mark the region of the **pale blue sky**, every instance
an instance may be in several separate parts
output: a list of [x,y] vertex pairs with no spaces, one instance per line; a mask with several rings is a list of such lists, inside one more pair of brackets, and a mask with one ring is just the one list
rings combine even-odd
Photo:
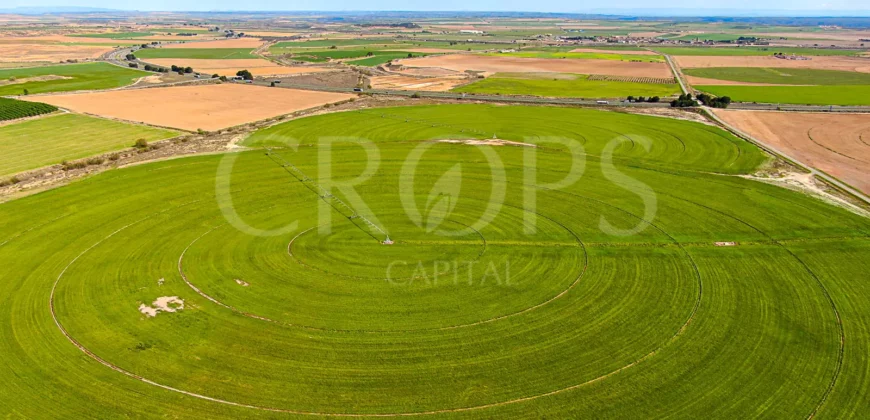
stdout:
[[711,9],[744,11],[749,12],[770,10],[819,11],[870,11],[870,2],[863,0],[745,0],[714,1],[682,0],[668,0],[652,4],[647,0],[617,0],[608,2],[573,0],[446,0],[370,0],[364,1],[332,0],[146,0],[5,0],[1,8],[55,6],[73,6],[136,10],[268,10],[273,11],[312,10],[335,11],[369,10],[460,11],[504,11],[577,12],[614,11],[623,10],[627,15],[638,9],[681,9],[698,12]]

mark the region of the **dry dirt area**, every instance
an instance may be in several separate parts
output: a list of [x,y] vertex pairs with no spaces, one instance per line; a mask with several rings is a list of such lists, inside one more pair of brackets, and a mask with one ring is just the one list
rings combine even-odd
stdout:
[[399,75],[392,75],[390,76],[378,76],[370,78],[372,88],[377,89],[400,90],[414,90],[440,92],[447,91],[468,82],[470,79],[463,77],[442,77],[424,78]]
[[870,60],[865,58],[838,56],[816,56],[809,60],[794,60],[780,59],[769,56],[675,56],[677,64],[683,68],[733,67],[767,67],[790,68],[804,68],[832,70],[852,71],[866,73],[870,73]]
[[644,50],[640,51],[628,50],[610,50],[591,48],[577,48],[568,52],[572,52],[603,53],[615,54],[626,55],[659,55],[651,51]]
[[726,122],[804,163],[827,173],[855,187],[866,194],[870,194],[870,124],[870,114],[797,113],[793,112],[717,110],[716,114]]
[[30,43],[32,44],[0,44],[0,62],[38,62],[42,61],[57,62],[67,60],[77,60],[82,59],[95,58],[114,49],[110,46],[81,45],[40,44]]
[[468,54],[455,54],[451,55],[434,56],[411,59],[404,59],[394,63],[416,68],[429,67],[447,69],[462,72],[469,70],[481,71],[490,74],[501,72],[527,73],[532,72],[547,72],[648,77],[673,77],[667,63],[634,62],[613,60],[577,59],[550,59],[476,55]]
[[356,96],[347,94],[296,90],[229,83],[205,85],[118,90],[113,91],[77,94],[36,96],[29,99],[85,113],[161,126],[191,130],[201,129],[211,131],[273,117],[348,99]]
[[162,45],[162,48],[181,49],[204,48],[214,49],[227,48],[250,48],[254,49],[263,44],[263,41],[258,38],[249,38],[245,38],[229,39],[209,41],[202,41],[179,43],[167,43]]
[[198,72],[209,75],[215,74],[227,76],[235,76],[237,71],[247,69],[255,76],[290,75],[295,74],[303,74],[330,71],[331,69],[322,67],[308,66],[300,66],[296,67],[284,66],[279,65],[264,59],[181,59],[171,58],[161,59],[147,59],[147,62],[166,67],[170,67],[174,65],[182,67],[191,67]]

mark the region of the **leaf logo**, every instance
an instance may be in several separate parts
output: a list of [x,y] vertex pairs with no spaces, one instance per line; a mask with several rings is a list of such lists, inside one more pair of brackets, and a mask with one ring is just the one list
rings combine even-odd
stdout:
[[426,206],[427,211],[426,224],[426,228],[427,232],[433,232],[451,213],[455,207],[460,194],[462,177],[461,164],[457,164],[441,176],[430,191]]

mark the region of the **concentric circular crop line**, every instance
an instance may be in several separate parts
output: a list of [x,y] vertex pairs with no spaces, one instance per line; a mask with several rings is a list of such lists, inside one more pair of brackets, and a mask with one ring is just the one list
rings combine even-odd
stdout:
[[[536,212],[537,215],[559,225],[573,236],[584,252],[584,264],[582,270],[571,284],[559,293],[546,300],[535,305],[515,312],[471,323],[434,328],[393,330],[357,330],[335,329],[308,326],[280,321],[247,312],[226,304],[207,294],[193,284],[183,272],[183,259],[187,251],[202,238],[226,224],[221,224],[213,227],[192,241],[182,252],[178,261],[178,271],[183,281],[197,293],[208,300],[218,305],[243,316],[289,327],[299,328],[307,330],[342,333],[353,333],[376,334],[425,332],[430,331],[443,331],[476,326],[497,321],[526,313],[544,306],[562,297],[572,290],[580,281],[588,270],[588,252],[585,245],[578,235],[566,226],[542,214]],[[297,234],[288,245],[288,254],[292,256],[290,246],[301,235],[315,228],[315,226]],[[504,206],[515,207],[508,204]]]
[[[104,366],[133,379],[166,390],[207,401],[243,408],[289,414],[328,417],[406,417],[454,413],[475,411],[529,401],[563,393],[591,384],[599,382],[639,364],[652,357],[679,338],[685,331],[695,316],[700,305],[702,293],[700,272],[691,256],[675,238],[651,222],[620,208],[604,202],[577,194],[562,192],[569,195],[597,202],[625,213],[646,223],[665,234],[685,252],[692,265],[699,284],[698,296],[690,314],[684,323],[670,338],[654,349],[634,361],[601,376],[570,386],[539,394],[504,401],[473,406],[415,412],[393,413],[336,413],[305,411],[275,408],[235,402],[187,391],[156,382],[131,372],[111,363],[92,352],[70,335],[58,320],[54,305],[54,300],[57,286],[65,273],[78,259],[110,238],[130,227],[166,212],[194,203],[199,200],[158,212],[129,224],[111,233],[83,251],[66,265],[56,279],[52,287],[49,302],[51,316],[59,330],[71,343],[88,356]],[[179,271],[181,274],[181,263],[185,252],[199,239],[224,224],[212,227],[189,244],[182,253],[179,259]],[[205,295],[191,284],[182,274],[183,280],[195,291],[218,305],[238,312],[238,311]],[[574,232],[562,225],[578,239],[585,250],[585,246]],[[565,294],[566,290],[554,299]],[[580,280],[580,275],[574,284]],[[588,267],[588,253],[586,259]],[[251,317],[258,318],[251,313]]]
[[[292,249],[293,244],[298,238],[316,228],[318,226],[314,226],[299,233],[290,240],[287,246],[287,254],[291,257],[300,265],[308,269],[317,271],[334,276],[348,278],[363,280],[369,280],[376,279],[372,277],[356,276],[348,274],[330,272],[320,268],[307,264],[293,254]],[[449,222],[458,224],[475,232],[481,239],[483,246],[481,250],[472,261],[477,261],[484,255],[487,249],[487,243],[486,239],[479,231],[468,225],[451,220],[444,220]],[[395,278],[395,280],[410,280],[413,278],[409,277],[407,278]]]
[[13,236],[10,237],[4,241],[0,243],[0,247],[1,247],[18,238],[32,231],[48,225],[69,216],[71,214],[65,214],[55,218],[48,221],[19,232]]
[[780,247],[796,260],[815,281],[830,305],[836,319],[838,328],[839,342],[838,357],[834,373],[829,385],[818,404],[814,408],[812,412],[806,417],[811,420],[818,412],[824,404],[832,391],[839,377],[843,364],[846,338],[841,316],[837,307],[829,292],[823,283],[804,261],[783,244],[768,234],[749,223],[737,217],[699,203],[680,197],[670,194],[664,194],[673,198],[696,205],[732,219],[752,229],[766,237],[774,244]]
[[[85,354],[99,363],[119,373],[136,380],[165,390],[208,401],[236,407],[272,412],[300,415],[331,417],[407,417],[475,411],[529,401],[570,391],[584,386],[602,381],[625,370],[637,365],[650,358],[674,341],[682,334],[690,323],[696,312],[694,309],[690,316],[676,333],[661,345],[645,355],[630,363],[605,374],[578,384],[540,394],[503,401],[475,406],[415,412],[393,413],[336,413],[305,411],[275,408],[235,402],[187,391],[154,381],[133,373],[109,362],[92,352],[70,335],[58,320],[54,306],[54,297],[58,283],[69,267],[89,251],[127,228],[152,218],[157,215],[170,210],[163,210],[124,226],[101,239],[81,253],[67,264],[58,276],[52,288],[49,305],[52,317],[56,325],[64,336],[74,345]],[[206,234],[220,226],[210,229]],[[216,301],[220,306],[226,306]]]
[[[870,163],[860,159],[847,155],[829,147],[818,142],[812,137],[811,132],[818,127],[813,127],[807,130],[807,136],[812,142],[821,147],[831,152],[849,159],[854,160],[861,163],[870,164]],[[863,142],[863,138],[861,141]]]

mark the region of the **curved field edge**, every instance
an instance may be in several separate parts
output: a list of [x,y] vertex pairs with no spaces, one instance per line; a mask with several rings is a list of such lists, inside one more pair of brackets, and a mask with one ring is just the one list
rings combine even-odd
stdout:
[[[119,351],[100,350],[107,357],[155,374],[151,379],[222,393],[234,400],[328,407],[331,392],[314,401],[286,401],[287,395],[307,394],[310,388],[292,386],[247,390],[229,373],[257,360],[240,351],[245,342],[226,335],[226,342],[212,342],[235,329],[247,340],[291,344],[293,358],[318,368],[323,382],[332,384],[328,372],[344,371],[340,353],[370,355],[364,349],[430,353],[431,369],[443,369],[432,352],[482,352],[487,341],[449,334],[405,337],[394,348],[390,340],[323,333],[282,332],[236,316],[194,296],[177,276],[167,275],[164,286],[157,286],[157,276],[175,270],[179,252],[192,240],[223,219],[212,195],[220,155],[157,163],[105,173],[82,183],[0,205],[0,212],[8,222],[0,227],[0,261],[11,270],[2,277],[0,320],[4,359],[12,371],[2,397],[19,415],[45,414],[46,399],[27,390],[49,388],[52,415],[111,415],[245,417],[282,415],[206,401],[161,389],[125,377],[85,357],[58,332],[46,310],[50,283],[76,256],[124,226],[158,213],[150,223],[115,237],[74,263],[58,296],[66,298],[63,321],[93,319],[94,335],[78,330],[91,344],[107,345],[104,326],[123,325],[130,329],[115,331]],[[655,224],[685,246],[705,284],[696,316],[676,341],[621,373],[560,394],[467,412],[444,412],[441,416],[478,418],[496,416],[662,415],[661,400],[669,401],[667,411],[693,415],[714,411],[723,418],[751,415],[763,401],[766,415],[803,417],[818,406],[837,366],[837,327],[815,283],[800,264],[807,258],[795,250],[799,260],[769,240],[815,252],[824,249],[827,254],[817,255],[806,265],[830,270],[819,277],[825,285],[856,285],[835,263],[866,252],[868,221],[793,192],[737,178],[659,170],[616,161],[619,170],[661,192]],[[659,251],[625,248],[627,239],[605,236],[577,212],[602,213],[615,222],[619,209],[642,214],[640,198],[617,187],[604,176],[599,162],[591,160],[583,184],[542,196],[550,215],[575,228],[594,250],[597,285],[605,292],[621,282],[602,274],[621,271],[628,256]],[[286,220],[287,204],[306,191],[287,187],[287,175],[279,168],[270,169],[260,151],[240,155],[233,185],[237,206],[248,222],[267,228]],[[860,349],[867,347],[866,324],[859,316],[864,304],[855,298],[840,308],[853,307],[857,312],[843,310],[848,351],[839,378],[818,414],[835,417],[859,411],[867,391],[855,394],[840,384],[861,382]],[[481,336],[505,337],[530,330],[536,322],[553,327],[539,344],[571,361],[584,352],[582,347],[563,347],[571,334],[558,324],[570,321],[570,305],[540,317],[481,331]],[[136,306],[122,298],[132,291],[146,298],[155,293],[184,293],[191,307],[174,318],[157,316],[151,324],[129,314]],[[469,153],[469,146],[441,144],[429,164],[437,171]],[[387,162],[383,175],[361,188],[372,195],[397,180]],[[400,161],[415,144],[382,144],[384,158]],[[565,161],[559,151],[538,150],[548,169],[564,168]],[[498,377],[486,388],[535,387],[509,376]],[[673,243],[652,229],[634,240],[639,245]],[[512,167],[522,161],[521,148],[500,148],[497,153]],[[358,147],[336,147],[336,158],[347,163],[360,156]],[[314,156],[309,148],[292,157],[312,168]],[[348,163],[338,176],[351,179],[364,168]],[[713,247],[712,242],[728,238],[741,242],[739,247]],[[469,387],[461,398],[479,399],[485,388]],[[374,369],[382,360],[363,356],[356,362]],[[414,413],[427,403],[423,401],[399,409]],[[387,407],[359,407],[368,412],[389,412]],[[382,361],[397,367],[405,364],[398,357]],[[322,361],[324,348],[338,353]],[[832,289],[832,297],[839,303],[843,293]],[[386,202],[372,209],[379,212],[391,206]],[[284,359],[273,370],[294,364]],[[618,293],[608,293],[598,299],[615,299]],[[47,257],[21,259],[36,252]],[[476,351],[460,344],[474,341]],[[100,311],[81,309],[83,302]],[[439,350],[421,348],[437,343]],[[464,402],[452,395],[456,407]],[[226,372],[213,377],[209,370]],[[626,350],[639,345],[628,341]]]
[[148,142],[166,139],[178,135],[175,131],[75,114],[58,114],[21,122],[0,126],[0,166],[0,175],[8,175],[59,163],[66,160],[79,159],[99,154],[133,147],[136,142],[141,139]]
[[[0,70],[0,81],[16,78],[16,82],[0,86],[0,96],[11,95],[22,95],[25,89],[31,94],[85,90],[99,90],[117,88],[132,84],[136,79],[153,74],[148,72],[125,68],[101,62],[94,63],[72,64]],[[39,80],[49,76],[50,80]]]

